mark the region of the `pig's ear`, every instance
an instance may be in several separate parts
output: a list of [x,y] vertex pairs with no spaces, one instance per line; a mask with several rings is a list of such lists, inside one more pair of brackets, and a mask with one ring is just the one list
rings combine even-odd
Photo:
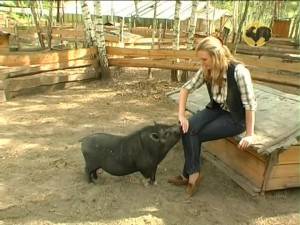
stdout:
[[156,142],[159,142],[159,135],[156,133],[151,133],[150,136],[151,139]]

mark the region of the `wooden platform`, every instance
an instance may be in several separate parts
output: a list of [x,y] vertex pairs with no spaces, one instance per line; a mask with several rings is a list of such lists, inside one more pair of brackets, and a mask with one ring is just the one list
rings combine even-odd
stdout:
[[[300,96],[288,94],[282,92],[262,85],[255,84],[254,86],[258,104],[258,109],[256,113],[255,136],[255,143],[248,149],[244,151],[237,148],[237,144],[242,135],[204,143],[203,148],[203,156],[229,176],[238,184],[248,192],[253,195],[267,191],[296,187],[300,187],[300,123],[299,119],[300,111],[299,105],[300,101]],[[193,113],[203,108],[209,100],[206,87],[202,87],[189,95],[187,106],[187,110]],[[167,95],[174,101],[178,101],[179,93],[176,91]]]

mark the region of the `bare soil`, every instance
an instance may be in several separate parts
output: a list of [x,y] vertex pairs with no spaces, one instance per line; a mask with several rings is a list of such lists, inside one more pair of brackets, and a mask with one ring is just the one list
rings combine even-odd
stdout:
[[184,188],[173,186],[167,183],[168,177],[180,174],[183,164],[183,150],[180,142],[169,153],[159,166],[157,173],[157,185],[144,187],[142,175],[137,173],[121,177],[116,177],[104,172],[94,185],[86,182],[84,171],[84,162],[81,153],[79,139],[94,132],[104,132],[125,135],[153,122],[177,123],[177,105],[166,97],[165,93],[182,85],[169,82],[169,72],[162,70],[154,70],[154,76],[152,80],[147,79],[147,69],[123,69],[121,75],[114,75],[114,82],[92,81],[79,84],[67,89],[19,97],[4,103],[0,103],[0,124],[1,128],[0,145],[0,224],[40,225],[45,224],[81,224],[134,225],[138,224],[157,225],[236,225],[300,225],[299,201],[300,197],[300,189],[294,189],[269,192],[262,196],[252,197],[221,171],[204,159],[204,179],[198,192],[191,199],[187,198]]

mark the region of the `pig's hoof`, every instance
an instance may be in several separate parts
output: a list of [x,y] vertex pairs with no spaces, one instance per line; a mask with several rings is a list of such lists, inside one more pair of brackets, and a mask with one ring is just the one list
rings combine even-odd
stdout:
[[157,181],[154,181],[150,180],[149,179],[148,184],[153,185],[157,185]]

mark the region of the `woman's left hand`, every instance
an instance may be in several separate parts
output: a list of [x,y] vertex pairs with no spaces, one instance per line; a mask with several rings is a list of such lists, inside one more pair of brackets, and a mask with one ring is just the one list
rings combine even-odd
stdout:
[[244,150],[250,146],[253,142],[254,140],[254,136],[252,135],[250,136],[246,136],[241,139],[238,145],[239,148],[243,150]]

